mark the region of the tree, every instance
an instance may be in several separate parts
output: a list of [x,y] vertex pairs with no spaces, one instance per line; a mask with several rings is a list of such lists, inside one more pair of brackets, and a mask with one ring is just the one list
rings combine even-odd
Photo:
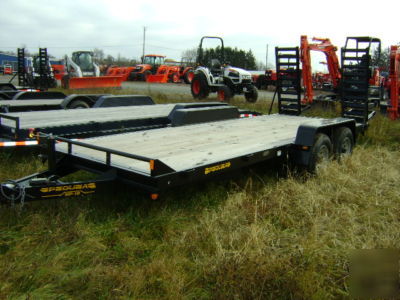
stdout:
[[[221,47],[217,46],[219,47],[213,48],[203,49],[202,56],[202,64],[209,64],[211,61],[211,59],[219,59],[222,63],[226,63],[236,67],[242,68],[250,70],[253,70],[257,68],[256,64],[256,60],[251,50],[247,51],[247,52],[241,49],[228,47],[224,47],[224,58],[222,58],[222,54]],[[188,51],[187,49],[184,53]]]
[[98,48],[94,48],[93,52],[94,54],[94,58],[97,62],[102,63],[105,57],[104,51],[103,50]]
[[377,66],[382,70],[380,71],[384,71],[388,72],[389,71],[390,59],[390,48],[388,47],[384,49],[381,52],[380,57],[379,54],[378,49],[375,49],[375,50],[372,56],[371,62],[373,66]]
[[194,65],[197,59],[198,49],[196,48],[191,48],[193,49],[188,49],[182,52],[181,57],[181,61],[184,62],[189,65]]

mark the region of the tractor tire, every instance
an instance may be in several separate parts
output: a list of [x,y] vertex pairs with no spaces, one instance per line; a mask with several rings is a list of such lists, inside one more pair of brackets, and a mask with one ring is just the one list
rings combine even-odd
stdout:
[[194,71],[192,70],[190,70],[186,72],[184,76],[184,82],[187,84],[191,84],[192,81],[194,77]]
[[351,155],[352,152],[354,147],[354,137],[352,131],[347,127],[340,127],[335,130],[333,136],[333,152],[336,159],[339,160],[344,157],[350,155]]
[[206,79],[204,75],[202,74],[195,74],[191,83],[191,92],[194,99],[203,99],[207,98],[210,92],[210,88],[209,87]]
[[73,101],[68,107],[70,109],[83,109],[90,108],[89,104],[86,102],[82,100],[75,100],[77,101]]
[[129,74],[129,75],[127,80],[130,81],[136,81],[137,79],[137,73],[133,71]]
[[233,95],[232,91],[231,90],[228,86],[220,86],[217,92],[217,97],[219,101],[224,102],[228,102],[232,99]]
[[318,168],[322,166],[327,162],[330,160],[332,152],[332,144],[330,139],[327,135],[322,133],[317,133],[314,140],[314,144],[312,147],[310,159],[307,167],[308,171],[312,173],[316,173],[318,172]]
[[148,76],[153,74],[151,72],[151,71],[148,70],[144,72],[143,75],[142,81],[146,81],[147,83]]
[[172,83],[180,83],[180,75],[178,73],[174,73],[171,75],[171,79]]
[[250,103],[255,103],[257,101],[258,97],[258,91],[256,87],[254,86],[253,85],[252,89],[244,94],[245,96],[246,101]]

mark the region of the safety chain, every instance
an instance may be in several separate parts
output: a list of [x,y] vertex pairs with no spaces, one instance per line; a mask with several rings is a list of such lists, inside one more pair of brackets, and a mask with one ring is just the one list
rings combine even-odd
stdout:
[[[20,200],[21,207],[23,207],[25,202],[25,195],[26,195],[25,191],[25,187],[21,186],[18,182],[12,180],[8,180],[0,185],[0,191],[2,196],[11,203],[11,207],[15,207],[15,201]],[[15,195],[15,193],[10,194],[12,195],[7,195],[4,189],[5,185],[13,185],[18,191],[17,195]]]

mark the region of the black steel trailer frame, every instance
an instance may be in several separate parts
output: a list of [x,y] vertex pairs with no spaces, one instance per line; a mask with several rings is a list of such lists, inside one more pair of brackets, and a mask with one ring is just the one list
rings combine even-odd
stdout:
[[[349,128],[355,136],[356,132],[356,125],[354,120],[342,118],[320,119],[310,124],[298,126],[295,142],[279,146],[274,146],[236,157],[227,157],[218,161],[198,166],[194,166],[184,170],[175,170],[157,158],[124,152],[105,147],[101,147],[83,142],[50,135],[40,135],[41,145],[47,148],[47,154],[48,170],[13,181],[8,181],[1,184],[0,199],[11,203],[58,198],[82,196],[96,193],[97,190],[107,184],[118,181],[150,193],[152,199],[157,199],[160,193],[171,188],[192,183],[210,180],[233,171],[248,167],[258,163],[274,159],[289,160],[297,165],[307,166],[312,158],[314,145],[316,136],[321,133],[331,136],[340,128]],[[122,157],[148,164],[148,172],[137,171],[113,165],[113,160],[117,157]],[[84,148],[98,151],[104,155],[104,162],[77,156],[72,153],[76,147]],[[98,175],[95,179],[82,181],[65,182],[61,179],[66,176],[82,170]],[[67,151],[61,153],[55,147],[65,142]]]
[[66,95],[60,92],[37,92],[21,91],[12,96],[12,92],[8,92],[10,98],[3,97],[2,95],[7,93],[0,93],[0,112],[8,113],[11,112],[39,111],[48,110],[66,109],[85,108],[110,107],[122,106],[141,105],[148,105],[155,104],[151,97],[142,95],[121,95],[99,94],[74,94],[66,96]]
[[[220,102],[206,102],[202,103],[195,103],[175,104],[167,114],[163,115],[156,115],[148,117],[136,116],[120,119],[116,118],[108,121],[102,120],[95,121],[79,120],[63,124],[48,125],[45,118],[39,127],[33,128],[29,126],[21,127],[20,113],[17,117],[16,115],[0,113],[0,149],[3,147],[13,147],[26,146],[33,147],[39,144],[38,139],[39,133],[50,134],[61,137],[74,138],[84,138],[114,134],[119,133],[154,129],[169,126],[180,126],[189,124],[234,118],[259,115],[259,113],[245,110],[239,110],[236,108]],[[138,108],[143,106],[147,106],[151,109],[161,105],[156,105],[150,97],[140,95],[138,104],[144,104],[140,106],[131,105],[130,107]],[[125,107],[114,107],[121,115],[126,113]],[[24,112],[22,117],[27,117],[35,115],[38,112]],[[102,107],[102,112],[107,114],[107,108]],[[57,114],[58,110],[46,112]],[[78,112],[83,112],[87,110],[81,110]],[[107,100],[106,96],[103,100]]]

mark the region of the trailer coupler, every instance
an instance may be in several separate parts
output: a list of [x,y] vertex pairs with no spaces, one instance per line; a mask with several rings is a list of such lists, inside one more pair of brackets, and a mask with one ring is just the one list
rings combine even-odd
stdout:
[[23,205],[25,201],[25,188],[22,186],[17,182],[12,180],[9,180],[5,182],[0,184],[0,203],[7,202],[9,202],[13,207],[18,200],[22,205]]
[[27,202],[38,200],[55,199],[67,198],[83,196],[95,194],[99,186],[109,183],[115,180],[115,175],[106,172],[96,179],[86,181],[64,182],[57,180],[55,176],[44,177],[38,174],[14,181],[10,180],[0,184],[0,203],[8,203],[12,205],[19,203],[23,204]]

